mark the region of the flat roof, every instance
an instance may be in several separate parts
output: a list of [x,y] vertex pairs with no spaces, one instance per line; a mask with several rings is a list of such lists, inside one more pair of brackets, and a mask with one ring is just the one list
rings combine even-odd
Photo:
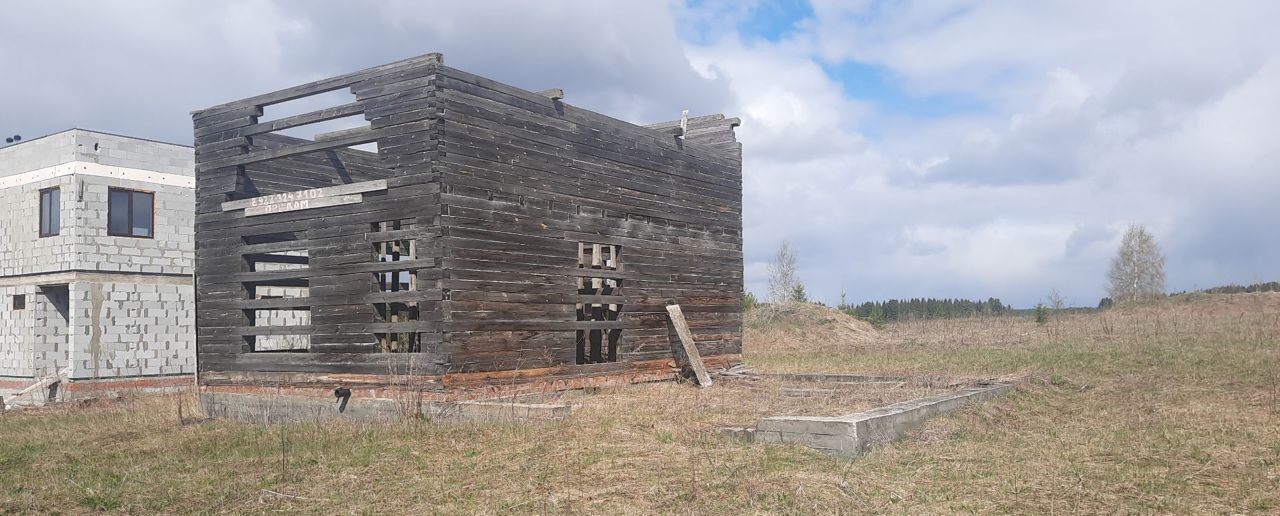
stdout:
[[185,148],[193,148],[193,146],[153,139],[127,135],[78,127],[74,127],[68,129],[46,134],[30,139],[25,138],[20,141],[0,147],[0,150],[15,147],[30,142],[53,136],[75,131],[81,131],[89,133],[98,134],[154,143]]

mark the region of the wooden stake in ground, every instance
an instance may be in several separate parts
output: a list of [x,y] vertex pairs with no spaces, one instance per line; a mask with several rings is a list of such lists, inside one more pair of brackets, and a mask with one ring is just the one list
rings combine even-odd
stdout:
[[689,363],[690,368],[694,371],[698,384],[703,387],[708,387],[712,385],[712,381],[705,368],[690,332],[688,325],[678,304],[673,304],[666,307],[673,324],[677,331]]

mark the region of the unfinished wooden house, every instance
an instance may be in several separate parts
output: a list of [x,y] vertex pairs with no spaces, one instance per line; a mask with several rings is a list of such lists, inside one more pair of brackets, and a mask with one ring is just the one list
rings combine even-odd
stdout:
[[[328,396],[349,391],[356,398],[385,396],[388,388],[407,387],[431,399],[471,398],[494,393],[570,388],[675,378],[681,354],[665,305],[681,304],[707,367],[722,366],[740,359],[743,278],[740,146],[734,138],[735,119],[713,114],[643,127],[566,104],[558,90],[533,93],[443,65],[441,54],[430,54],[224,104],[193,113],[196,154],[196,247],[198,381],[205,396],[260,393]],[[338,92],[350,99],[305,113],[272,117],[274,106]],[[355,120],[360,126],[301,139],[281,132],[337,119]]]

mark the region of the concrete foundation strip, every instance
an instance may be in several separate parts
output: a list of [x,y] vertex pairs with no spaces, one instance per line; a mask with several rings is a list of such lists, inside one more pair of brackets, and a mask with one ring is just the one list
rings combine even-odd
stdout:
[[439,420],[466,421],[559,421],[569,416],[573,409],[571,405],[485,401],[438,402],[412,399],[365,398],[352,400],[340,409],[334,398],[317,398],[298,396],[276,396],[230,393],[202,393],[200,397],[204,413],[208,416],[253,423],[309,422],[318,420],[341,419],[394,422],[415,416]]
[[[792,442],[802,444],[826,453],[849,457],[857,457],[882,444],[896,440],[931,417],[948,414],[971,402],[980,402],[1006,393],[1014,389],[1012,384],[992,384],[971,387],[893,404],[868,411],[835,417],[773,416],[760,419],[754,428],[725,427],[719,430],[722,434],[750,440],[766,442]],[[855,376],[851,375],[822,375],[827,376]]]

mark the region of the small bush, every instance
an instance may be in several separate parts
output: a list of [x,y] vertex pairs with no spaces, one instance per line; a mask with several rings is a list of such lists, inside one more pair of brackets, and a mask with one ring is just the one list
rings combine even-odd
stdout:
[[798,302],[808,302],[807,295],[805,288],[802,284],[797,284],[793,289],[791,296],[791,301]]
[[1042,303],[1038,303],[1035,307],[1034,312],[1035,316],[1035,320],[1037,324],[1043,325],[1047,323],[1049,318],[1049,313],[1047,307]]

